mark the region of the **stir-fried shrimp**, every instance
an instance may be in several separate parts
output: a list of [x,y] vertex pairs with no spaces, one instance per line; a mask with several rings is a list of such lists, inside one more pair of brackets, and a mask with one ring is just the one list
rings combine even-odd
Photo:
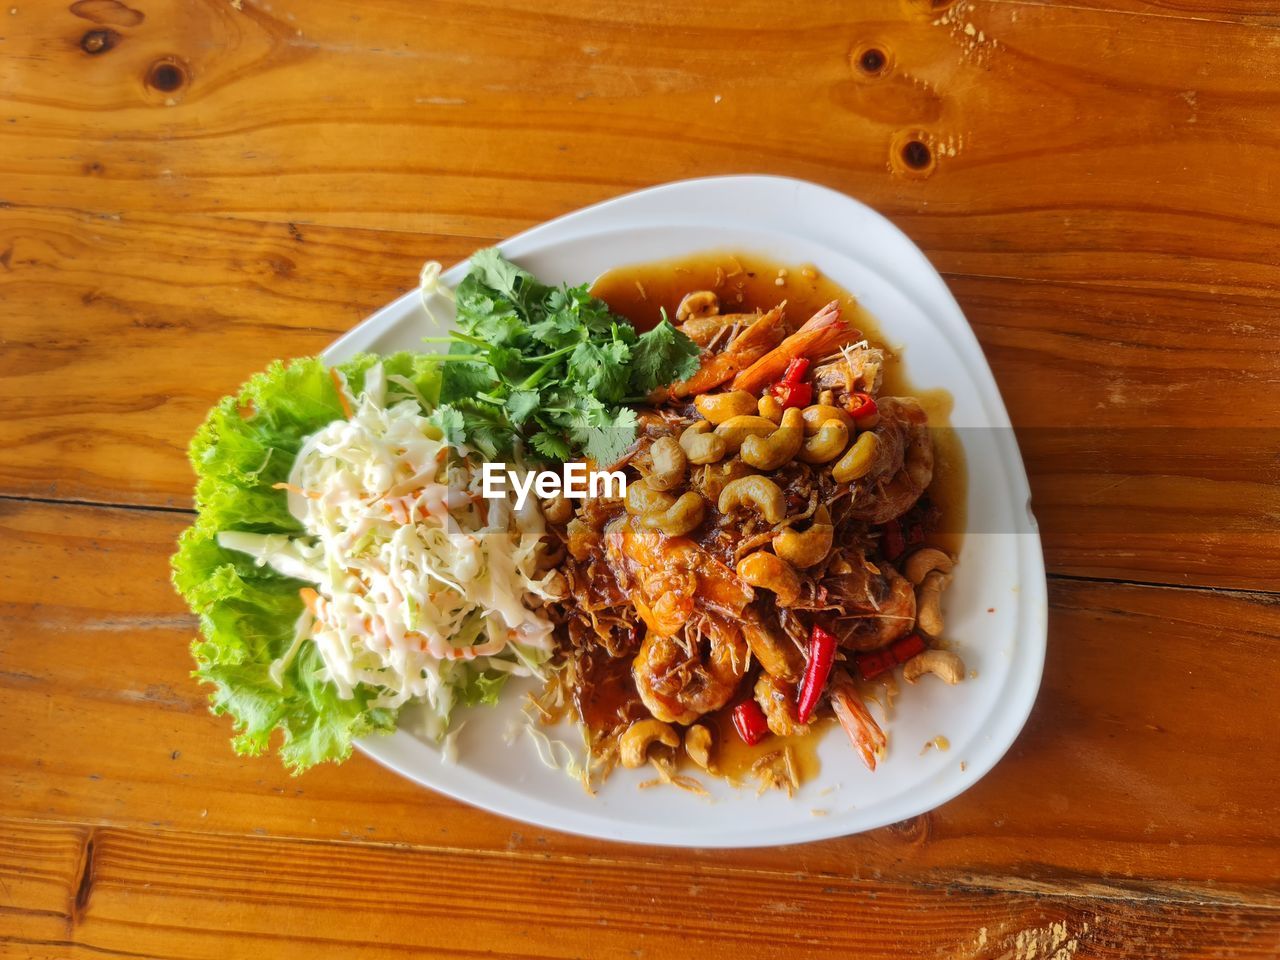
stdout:
[[734,377],[769,353],[782,338],[781,324],[783,316],[783,307],[777,307],[754,320],[720,352],[704,357],[703,364],[693,377],[671,385],[668,389],[669,396],[680,398],[689,397],[712,390]]
[[804,658],[797,646],[781,629],[767,625],[763,620],[745,620],[741,626],[744,638],[751,652],[766,673],[780,679],[793,682],[799,679],[804,669]]
[[660,636],[652,632],[647,635],[633,664],[633,674],[640,697],[655,718],[667,722],[688,724],[728,703],[745,672],[748,660],[747,650],[738,629],[716,617],[701,617],[696,630],[689,630],[680,638]]
[[[693,289],[678,310],[682,329],[702,349],[697,373],[651,396],[637,412],[639,438],[624,468],[633,487],[624,499],[584,501],[561,527],[570,599],[562,605],[565,632],[578,654],[617,665],[601,675],[625,678],[626,718],[650,717],[661,723],[726,730],[713,714],[733,712],[733,726],[745,741],[806,734],[821,717],[837,717],[862,761],[873,770],[886,751],[887,735],[868,709],[850,671],[863,668],[867,657],[892,665],[899,649],[919,651],[936,641],[936,631],[919,626],[920,607],[938,613],[935,593],[918,602],[920,583],[907,551],[924,541],[931,512],[927,492],[933,477],[933,448],[925,410],[911,397],[879,397],[887,354],[864,341],[833,300],[797,327],[789,324],[785,303],[763,312],[721,314],[713,291]],[[946,580],[929,581],[936,594]]]
[[832,707],[839,722],[868,769],[874,771],[887,747],[887,737],[868,709],[855,683],[843,670],[835,670],[832,675],[829,686]]
[[770,731],[779,736],[795,736],[809,732],[809,725],[800,722],[796,713],[796,692],[795,685],[763,672],[757,680],[753,690],[754,699],[762,708]]
[[850,516],[874,524],[884,523],[901,515],[917,502],[932,480],[934,468],[934,453],[926,413],[916,400],[909,398],[885,398],[879,401],[879,422],[873,430],[878,439],[876,458],[870,472],[854,485]]
[[882,561],[878,568],[866,565],[856,570],[824,580],[835,608],[832,615],[836,632],[845,646],[857,650],[874,650],[888,645],[911,630],[916,620],[916,598],[913,585],[888,563]]

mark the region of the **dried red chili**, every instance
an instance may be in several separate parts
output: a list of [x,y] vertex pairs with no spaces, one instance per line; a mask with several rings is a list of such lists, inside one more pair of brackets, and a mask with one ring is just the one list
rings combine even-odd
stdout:
[[800,723],[805,723],[810,719],[824,689],[832,668],[837,643],[835,636],[816,624],[812,630],[809,644],[808,659],[800,687],[797,705],[797,718]]

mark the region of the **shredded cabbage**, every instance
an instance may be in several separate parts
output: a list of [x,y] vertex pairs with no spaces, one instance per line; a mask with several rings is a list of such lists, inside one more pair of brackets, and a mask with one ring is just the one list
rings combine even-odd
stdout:
[[[361,394],[347,397],[350,416],[330,422],[303,442],[288,478],[289,508],[304,530],[300,537],[226,530],[217,537],[219,546],[247,553],[282,574],[314,583],[304,629],[321,656],[325,678],[347,699],[360,684],[377,689],[369,705],[394,710],[411,700],[426,703],[429,734],[444,737],[453,707],[481,677],[498,686],[510,675],[530,675],[549,659],[553,645],[552,624],[537,608],[560,593],[555,572],[539,573],[537,553],[545,527],[536,503],[517,513],[508,500],[482,499],[479,478],[463,446],[450,446],[416,397],[389,402],[387,379],[377,365],[367,372]],[[300,631],[288,651],[271,665],[271,676],[279,677],[304,640]]]

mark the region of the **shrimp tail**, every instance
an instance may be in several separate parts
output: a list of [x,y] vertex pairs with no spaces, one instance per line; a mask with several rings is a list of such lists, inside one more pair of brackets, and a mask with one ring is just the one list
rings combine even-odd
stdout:
[[792,359],[803,356],[816,360],[828,355],[840,347],[859,339],[862,334],[842,319],[839,302],[833,300],[817,312],[797,331],[784,339],[778,346],[766,353],[736,375],[733,381],[733,389],[758,393],[767,385],[781,378],[788,364]]
[[724,383],[768,354],[782,340],[781,331],[784,305],[779,305],[756,319],[730,343],[726,349],[713,355],[704,355],[700,369],[689,379],[672,384],[667,390],[670,396],[682,398],[706,392]]
[[834,671],[830,683],[831,702],[836,716],[867,768],[874,771],[887,746],[887,737],[867,708],[858,689],[845,671]]

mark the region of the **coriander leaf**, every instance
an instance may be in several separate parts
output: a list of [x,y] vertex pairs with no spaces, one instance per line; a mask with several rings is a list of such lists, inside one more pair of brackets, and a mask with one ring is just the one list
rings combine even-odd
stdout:
[[541,405],[541,394],[535,390],[515,390],[506,397],[506,411],[512,422],[518,426],[522,425]]
[[482,392],[488,392],[499,384],[492,369],[481,355],[476,355],[476,362],[467,362],[463,361],[442,363],[440,395],[442,401],[447,402],[473,397]]
[[602,467],[611,466],[623,457],[628,451],[635,438],[637,423],[635,411],[628,407],[619,408],[612,422],[602,425],[594,425],[585,430],[584,454]]
[[545,303],[553,289],[539,283],[531,274],[502,257],[497,248],[489,248],[472,255],[470,270],[480,282],[506,298],[527,323],[539,321],[546,312]]
[[495,292],[481,283],[475,275],[469,274],[458,285],[454,291],[457,321],[459,327],[468,333],[477,323],[500,309]]
[[630,351],[626,344],[615,341],[601,345],[584,340],[575,348],[568,361],[569,375],[584,384],[588,392],[609,403],[618,403],[626,394],[629,378],[625,365],[629,357]]
[[527,375],[530,365],[530,359],[520,348],[504,346],[493,346],[483,355],[500,380],[520,382]]
[[488,287],[501,294],[514,303],[519,301],[519,288],[522,283],[536,283],[532,275],[518,266],[502,257],[498,249],[494,247],[480,250],[473,254],[469,262],[469,274]]
[[573,451],[568,442],[561,437],[549,431],[545,430],[533,435],[530,439],[531,446],[540,454],[552,460],[567,461],[573,459]]
[[445,367],[441,399],[460,409],[468,441],[486,457],[512,450],[522,436],[538,455],[570,460],[586,451],[600,462],[614,463],[635,440],[635,413],[620,407],[625,398],[691,375],[697,367],[698,347],[666,321],[641,337],[625,319],[613,314],[606,303],[592,296],[588,285],[551,287],[542,284],[526,271],[504,259],[496,249],[478,251],[471,260],[468,275],[457,288],[458,328],[452,353],[474,357],[476,363],[452,362]]
[[664,317],[658,325],[641,336],[631,349],[632,359],[630,381],[631,391],[635,394],[646,394],[661,386],[690,377],[698,370],[699,349],[697,344],[676,328]]
[[460,411],[448,405],[441,405],[425,418],[440,429],[446,441],[452,445],[463,441],[465,436],[465,418]]
[[514,429],[495,407],[475,401],[460,401],[458,405],[463,418],[466,436],[469,444],[474,447],[487,459],[496,460],[511,452],[515,435]]

